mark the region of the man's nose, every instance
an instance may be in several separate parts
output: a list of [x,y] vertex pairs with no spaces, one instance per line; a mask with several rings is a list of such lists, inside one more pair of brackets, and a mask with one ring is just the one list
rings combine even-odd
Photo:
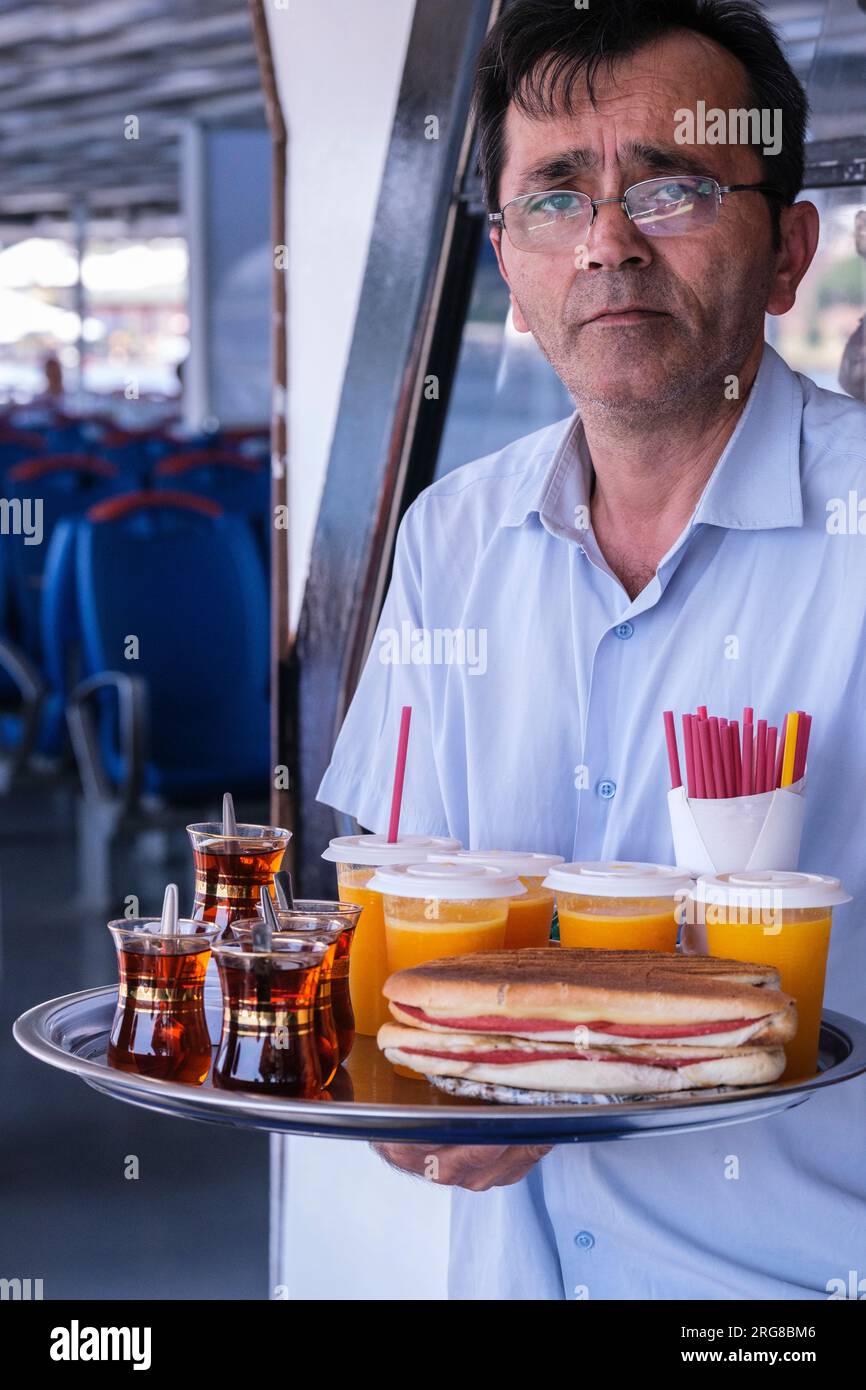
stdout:
[[622,203],[606,202],[597,208],[594,222],[586,239],[586,253],[582,258],[585,269],[617,270],[627,265],[634,267],[645,267],[651,263],[652,255],[647,238],[642,235],[628,216]]

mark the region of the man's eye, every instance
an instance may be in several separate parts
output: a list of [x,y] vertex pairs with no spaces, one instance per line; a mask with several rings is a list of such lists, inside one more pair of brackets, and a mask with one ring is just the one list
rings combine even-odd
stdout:
[[672,181],[655,189],[652,195],[653,202],[660,206],[672,205],[688,199],[703,198],[711,195],[713,190],[713,184],[708,181],[695,182],[691,181],[684,182]]
[[686,185],[681,183],[672,182],[654,190],[652,197],[654,202],[660,205],[674,204],[688,197],[692,197],[701,192],[700,187],[696,188],[693,184]]
[[580,200],[575,194],[564,192],[557,192],[533,199],[529,207],[528,211],[532,213],[565,214],[572,212],[579,206]]

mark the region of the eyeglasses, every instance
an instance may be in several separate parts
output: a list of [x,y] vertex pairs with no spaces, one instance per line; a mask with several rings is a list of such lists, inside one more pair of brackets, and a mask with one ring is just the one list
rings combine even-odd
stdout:
[[644,235],[654,237],[678,236],[704,230],[716,222],[723,195],[751,191],[782,198],[780,191],[765,183],[722,186],[708,176],[676,175],[645,180],[629,187],[620,198],[591,199],[587,194],[573,190],[553,190],[527,194],[509,201],[499,213],[488,214],[489,225],[504,228],[515,248],[524,251],[554,251],[573,247],[585,240],[594,222],[598,207],[607,204],[618,204]]

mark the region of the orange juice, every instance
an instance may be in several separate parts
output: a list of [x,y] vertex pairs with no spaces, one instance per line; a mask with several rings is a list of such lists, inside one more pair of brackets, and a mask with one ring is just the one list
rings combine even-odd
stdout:
[[390,1014],[382,990],[389,973],[387,959],[381,894],[366,886],[378,866],[420,859],[433,852],[452,852],[459,849],[459,841],[443,837],[401,835],[395,843],[389,843],[384,835],[362,834],[334,838],[322,857],[336,864],[339,900],[345,903],[357,903],[363,909],[356,929],[349,962],[349,988],[355,1019],[355,1032],[367,1036],[375,1036],[381,1024],[389,1020]]
[[[522,896],[526,891],[517,876],[485,864],[450,860],[379,868],[369,885],[383,894],[386,947],[389,972],[415,967],[428,961],[480,951],[500,950],[504,947],[510,897]],[[421,1075],[396,1064],[398,1074],[419,1079]]]
[[553,892],[543,887],[543,876],[520,875],[521,881],[527,889],[525,896],[509,900],[508,917],[505,940],[505,948],[536,948],[549,945],[555,901]]
[[560,894],[558,898],[560,941],[563,947],[587,947],[620,950],[647,950],[675,952],[678,929],[677,906],[672,899],[634,899],[596,898],[573,894]]
[[337,867],[339,900],[343,902],[354,902],[362,907],[350,960],[349,979],[357,1032],[367,1036],[374,1036],[381,1025],[391,1019],[387,1003],[381,991],[389,973],[386,950],[382,895],[363,887],[376,871],[371,867],[339,863]]
[[683,899],[694,884],[688,873],[670,866],[631,862],[586,862],[560,866],[551,870],[544,883],[556,892],[560,940],[562,947],[675,952]]
[[[507,900],[457,901],[434,902],[387,896],[384,903],[385,933],[389,973],[418,965],[426,961],[487,950],[502,950],[506,943],[506,926],[509,910]],[[432,912],[436,914],[433,918],[424,915]]]
[[782,990],[796,999],[799,1026],[796,1037],[786,1045],[787,1066],[782,1080],[810,1077],[817,1073],[819,1035],[832,916],[826,909],[791,909],[781,914],[778,934],[769,934],[766,926],[759,923],[712,923],[708,920],[706,925],[708,952],[713,956],[775,966],[780,972]]
[[433,861],[469,862],[482,863],[505,869],[518,876],[527,891],[523,894],[510,898],[505,947],[510,949],[537,948],[549,945],[555,902],[553,891],[543,886],[545,874],[564,861],[562,856],[534,852],[495,850],[462,850],[448,855],[433,854],[428,857]]
[[709,955],[773,966],[779,971],[782,991],[795,998],[799,1024],[795,1038],[785,1046],[787,1064],[782,1080],[804,1079],[816,1075],[826,969],[832,922],[832,906],[850,900],[838,880],[818,875],[781,871],[743,871],[699,878],[696,889],[696,905],[705,929]]

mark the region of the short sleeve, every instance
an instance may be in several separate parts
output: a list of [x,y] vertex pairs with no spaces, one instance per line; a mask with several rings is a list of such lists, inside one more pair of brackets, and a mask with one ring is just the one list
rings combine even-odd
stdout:
[[402,706],[411,705],[412,715],[400,825],[402,834],[449,834],[443,796],[435,759],[429,665],[411,662],[413,637],[422,627],[420,514],[417,502],[405,515],[398,534],[392,578],[375,637],[360,680],[335,745],[333,756],[317,793],[317,800],[354,817],[364,828],[379,833],[387,832]]

